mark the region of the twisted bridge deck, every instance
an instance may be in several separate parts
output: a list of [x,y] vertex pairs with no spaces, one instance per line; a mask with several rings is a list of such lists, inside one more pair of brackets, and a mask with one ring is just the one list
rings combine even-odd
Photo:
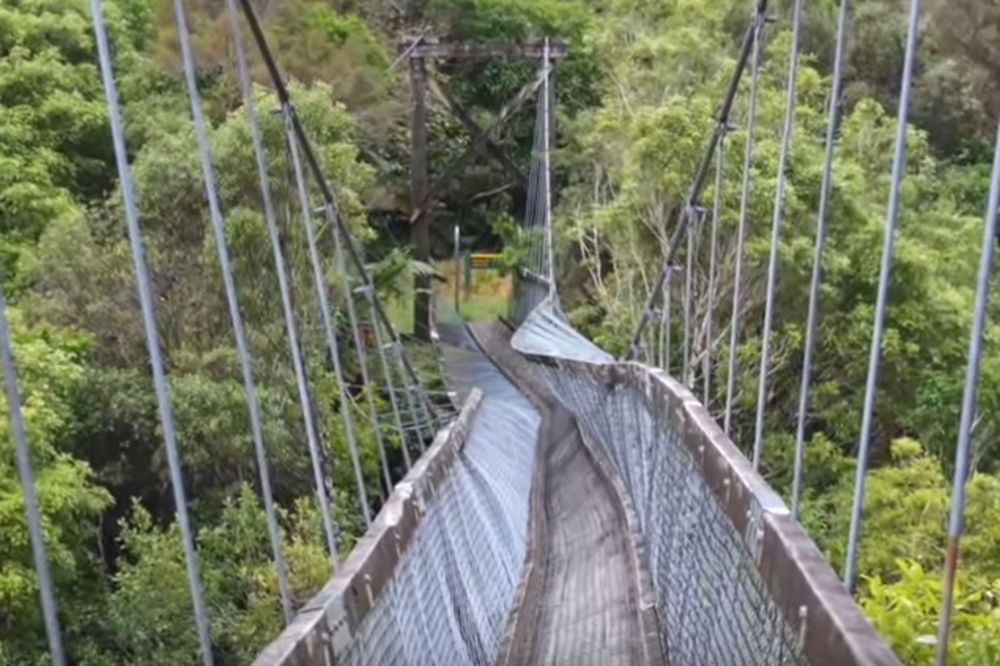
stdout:
[[509,333],[499,326],[480,326],[474,332],[488,354],[536,404],[543,415],[538,434],[537,455],[531,503],[529,541],[519,597],[511,616],[511,631],[501,663],[518,664],[662,664],[655,613],[649,588],[649,576],[644,570],[631,527],[636,526],[635,515],[609,468],[608,460],[586,444],[575,418],[546,386],[532,380],[523,358],[509,348]]
[[544,316],[524,324],[513,339],[504,327],[455,325],[444,329],[443,359],[456,394],[465,403],[461,414],[399,485],[373,525],[334,578],[256,662],[261,665],[308,666],[315,664],[661,664],[890,665],[899,663],[876,636],[820,554],[788,516],[787,510],[689,393],[668,377],[639,364],[599,363],[539,355],[546,343]]

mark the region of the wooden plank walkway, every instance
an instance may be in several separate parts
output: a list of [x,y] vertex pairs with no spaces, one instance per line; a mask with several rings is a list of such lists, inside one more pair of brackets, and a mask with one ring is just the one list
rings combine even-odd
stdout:
[[636,553],[622,497],[609,474],[610,465],[601,464],[600,454],[586,445],[573,416],[541,382],[535,381],[524,359],[509,347],[509,332],[493,325],[475,327],[476,338],[490,357],[533,401],[542,413],[532,499],[528,552],[517,605],[513,612],[501,664],[539,664],[618,665],[663,663],[654,609],[641,607],[642,565]]

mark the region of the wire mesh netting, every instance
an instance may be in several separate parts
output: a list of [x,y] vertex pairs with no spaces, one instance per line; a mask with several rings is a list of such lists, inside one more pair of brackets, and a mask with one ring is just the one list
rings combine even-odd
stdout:
[[[638,514],[660,614],[662,646],[670,664],[804,664],[796,632],[783,617],[759,573],[754,556],[755,522],[752,515],[746,534],[736,529],[702,474],[699,462],[684,443],[684,419],[666,407],[665,387],[653,380],[649,370],[639,365],[621,366],[571,328],[546,304],[535,310],[511,341],[515,348],[533,360],[533,368],[578,420],[588,439],[602,448],[619,473]],[[770,492],[752,502],[751,512],[759,515],[765,508],[784,508],[780,500]]]
[[393,577],[364,619],[342,660],[346,664],[491,664],[495,660],[520,576],[526,548],[530,488],[539,415],[525,397],[479,352],[460,326],[451,326],[443,332],[449,343],[443,350],[454,390],[463,396],[476,386],[486,395],[476,415],[466,443],[437,494],[429,499],[422,523],[396,569]]
[[537,97],[532,151],[526,196],[526,203],[520,239],[522,267],[515,276],[515,297],[510,302],[509,316],[516,322],[523,322],[536,306],[548,298],[557,299],[553,282],[554,275],[552,258],[550,177],[548,164],[552,138],[551,126],[553,122],[554,88],[550,83],[549,63],[545,62],[545,82]]

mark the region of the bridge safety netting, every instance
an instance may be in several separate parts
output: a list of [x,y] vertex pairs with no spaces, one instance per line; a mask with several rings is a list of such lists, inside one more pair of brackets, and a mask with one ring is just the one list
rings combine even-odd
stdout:
[[[531,180],[523,233],[529,247],[509,309],[517,327],[509,344],[528,361],[529,372],[575,416],[583,437],[606,455],[619,476],[641,531],[639,558],[652,580],[663,658],[670,664],[707,664],[894,663],[894,657],[871,630],[822,557],[794,521],[782,500],[771,490],[682,382],[649,365],[618,361],[579,332],[565,318],[556,289],[549,168],[550,135],[549,100],[541,96],[532,166],[546,176]],[[760,16],[753,17],[747,35],[760,34]],[[826,632],[826,646],[815,639],[819,628]]]
[[475,387],[484,395],[464,444],[447,477],[427,506],[419,530],[401,558],[390,581],[362,622],[338,664],[493,664],[496,658],[525,556],[530,490],[539,416],[529,401],[476,347],[461,324],[441,327],[446,343],[442,348],[452,388],[463,401]]
[[586,436],[604,451],[620,475],[639,519],[659,615],[663,650],[670,664],[805,664],[796,630],[786,621],[758,571],[755,553],[761,514],[765,511],[787,512],[779,498],[761,483],[747,505],[750,515],[743,530],[734,525],[704,475],[702,461],[686,442],[686,421],[680,409],[678,385],[656,378],[652,369],[635,363],[620,364],[568,325],[551,302],[545,302],[533,311],[512,338],[512,346],[533,361],[532,367],[567,408],[575,414]]

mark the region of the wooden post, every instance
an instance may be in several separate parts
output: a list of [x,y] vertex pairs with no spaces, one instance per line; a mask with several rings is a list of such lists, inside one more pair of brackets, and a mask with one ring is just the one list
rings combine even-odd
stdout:
[[464,273],[464,296],[467,303],[472,297],[473,276],[471,262],[471,250],[467,250],[463,255]]
[[[428,197],[427,125],[426,120],[426,73],[425,62],[422,57],[410,57],[410,69],[412,104],[411,133],[411,203],[414,211],[420,208]],[[414,277],[414,335],[418,340],[430,341],[430,278],[422,274]],[[431,206],[427,206],[411,225],[411,242],[414,249],[414,258],[420,262],[430,263],[430,229],[433,213]]]
[[454,304],[457,315],[460,314],[461,278],[461,267],[460,262],[461,258],[460,243],[460,228],[457,223],[454,227],[454,252],[453,256],[454,288]]

